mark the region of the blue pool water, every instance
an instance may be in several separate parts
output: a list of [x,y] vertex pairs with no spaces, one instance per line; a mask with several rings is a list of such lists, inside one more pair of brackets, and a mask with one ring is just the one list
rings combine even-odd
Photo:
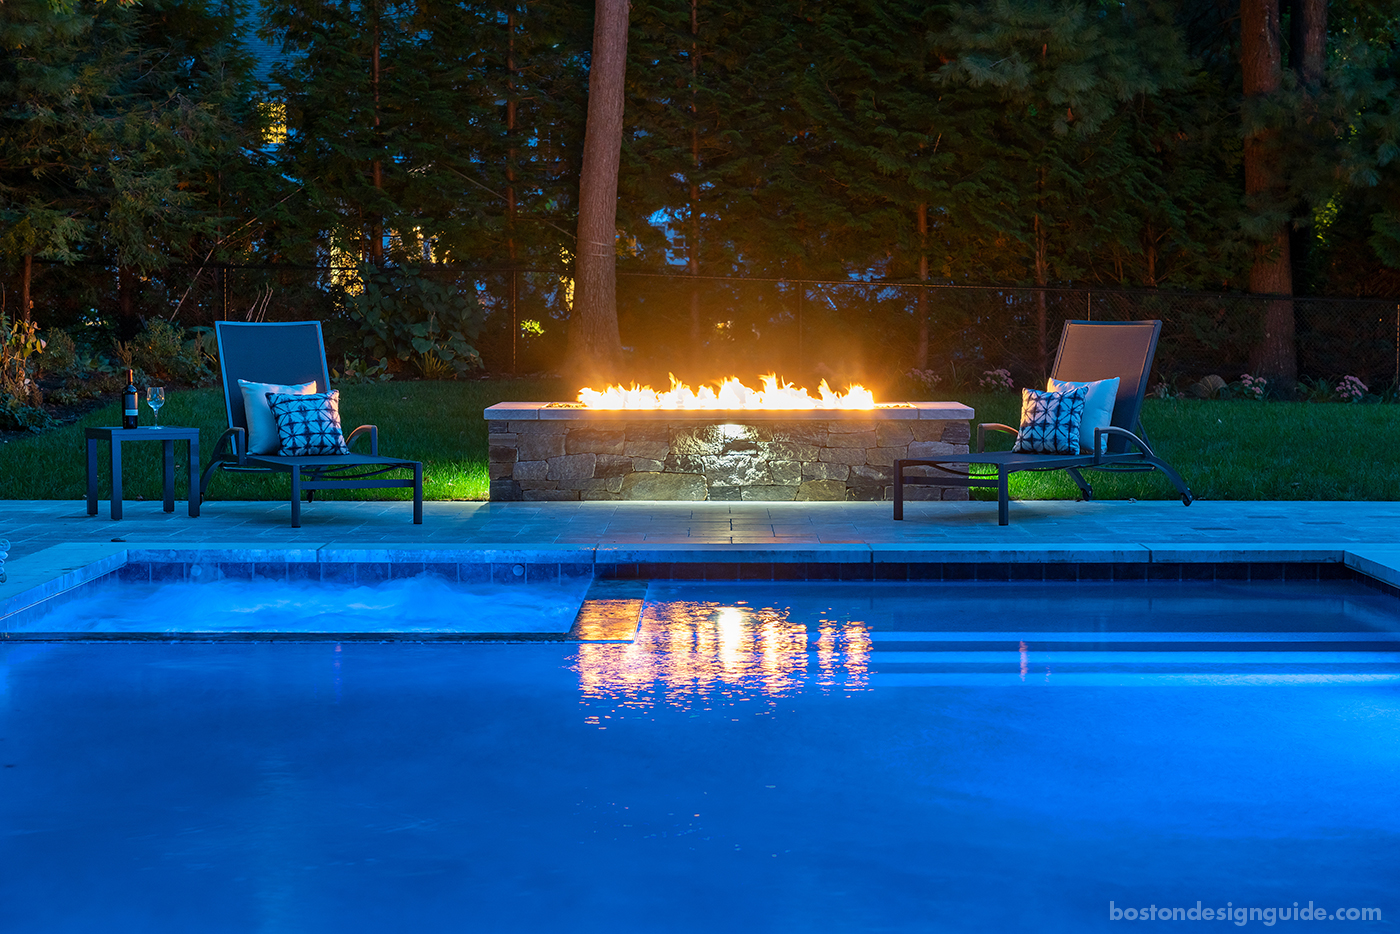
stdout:
[[[8,932],[632,931],[1111,931],[1141,923],[1110,919],[1109,908],[1277,908],[1382,909],[1384,920],[1315,922],[1309,930],[1389,929],[1400,916],[1400,683],[1400,622],[1393,597],[1344,582],[1307,584],[652,585],[634,644],[33,644],[0,646],[0,930]],[[1203,923],[1208,931],[1269,925],[1262,919]]]
[[450,582],[429,574],[385,581],[369,586],[333,586],[310,582],[223,580],[207,583],[111,583],[95,586],[43,614],[27,618],[10,629],[20,633],[381,633],[386,635],[420,633],[565,633],[571,628],[591,582],[587,577],[527,585]]

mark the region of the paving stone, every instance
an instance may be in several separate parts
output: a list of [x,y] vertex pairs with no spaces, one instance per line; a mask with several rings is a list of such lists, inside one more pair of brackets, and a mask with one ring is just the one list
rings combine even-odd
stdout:
[[488,461],[488,479],[493,480],[510,478],[514,476],[515,464],[509,462],[493,460]]
[[803,475],[803,465],[797,461],[786,461],[776,460],[769,462],[770,471],[774,484],[795,486],[800,483]]
[[505,502],[515,502],[521,499],[521,490],[517,482],[512,479],[496,478],[490,478],[489,487],[489,496],[492,501]]
[[809,480],[802,483],[799,487],[795,497],[796,501],[845,501],[847,497],[846,482],[834,480]]
[[593,477],[597,459],[597,454],[585,454],[565,455],[549,458],[549,475],[550,480],[572,480],[589,478]]
[[848,477],[851,469],[849,465],[821,462],[802,463],[802,479],[823,480],[834,480],[845,481]]
[[598,477],[621,477],[633,471],[633,458],[616,454],[598,454],[593,476]]
[[512,463],[516,461],[518,449],[515,445],[509,445],[491,444],[488,448],[488,458],[491,462],[502,463]]
[[534,420],[526,421],[516,420],[509,422],[508,428],[510,432],[521,434],[539,435],[550,434],[557,434],[562,435],[568,431],[568,422],[545,422]]
[[744,501],[794,501],[798,490],[798,485],[770,485],[768,486],[750,486],[742,488],[740,498]]
[[769,434],[771,441],[776,443],[787,442],[822,447],[826,445],[828,436],[827,423],[823,422],[815,423],[778,423],[771,428]]
[[549,465],[547,461],[522,461],[514,464],[514,477],[518,480],[547,480]]
[[941,441],[950,424],[966,424],[964,423],[952,423],[940,420],[914,420],[906,423],[910,429],[915,441]]
[[612,477],[583,479],[577,480],[559,481],[559,488],[583,491],[604,491],[614,493],[620,492],[624,478],[620,475]]
[[928,441],[924,442],[915,442],[909,445],[908,452],[908,459],[916,459],[935,458],[953,454],[965,454],[966,451],[951,443],[939,441]]
[[971,431],[970,423],[963,421],[950,421],[944,423],[946,426],[939,440],[952,444],[965,445],[969,443]]
[[578,491],[552,489],[539,489],[537,490],[525,490],[523,495],[524,501],[560,501],[577,500],[581,497]]
[[899,422],[882,422],[876,425],[877,446],[883,448],[905,447],[914,440],[913,432],[908,425],[901,421]]
[[521,432],[518,444],[518,459],[530,461],[546,460],[564,455],[564,432]]
[[634,439],[631,432],[627,433],[623,453],[631,457],[662,461],[670,452],[669,445],[665,439],[659,440],[650,440]]
[[625,436],[622,430],[600,430],[592,428],[575,428],[568,433],[565,440],[565,454],[591,453],[596,454],[621,455],[624,451]]
[[761,444],[759,454],[771,460],[789,460],[801,462],[817,461],[820,449],[817,445],[804,443],[775,441]]
[[841,431],[831,430],[828,443],[828,448],[868,448],[876,446],[876,432],[871,429],[864,431]]
[[901,447],[877,447],[867,449],[866,464],[875,465],[886,467],[892,467],[895,460],[908,457],[908,446]]
[[621,499],[629,500],[701,501],[706,498],[707,486],[704,475],[690,473],[637,472],[622,478]]
[[[625,426],[626,443],[630,446],[633,442],[644,443],[658,443],[669,446],[671,428],[668,423],[630,423]],[[628,449],[625,453],[632,453]]]
[[724,439],[716,425],[693,427],[680,427],[671,429],[670,448],[672,454],[686,456],[715,455],[722,453]]
[[865,448],[825,448],[819,454],[820,461],[830,463],[844,464],[849,466],[864,465],[866,458]]
[[851,468],[851,474],[848,483],[852,485],[870,483],[881,485],[891,482],[893,478],[893,467],[882,466],[858,465]]

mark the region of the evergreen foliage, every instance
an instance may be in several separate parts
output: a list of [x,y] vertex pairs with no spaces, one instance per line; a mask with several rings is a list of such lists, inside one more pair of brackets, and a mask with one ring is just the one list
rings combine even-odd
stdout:
[[[1296,282],[1314,292],[1378,293],[1400,290],[1400,17],[1386,0],[1331,0],[1326,74],[1312,87],[1286,72],[1280,91],[1243,105],[1237,21],[1215,0],[1138,0],[1117,4],[999,0],[973,4],[895,0],[776,3],[754,0],[639,0],[632,8],[618,219],[621,269],[698,273],[687,303],[626,279],[638,317],[626,329],[662,329],[696,346],[723,341],[726,329],[792,327],[801,296],[780,288],[733,319],[732,301],[700,276],[747,275],[1040,286],[1084,285],[1243,289],[1256,243],[1283,222],[1312,244]],[[169,316],[201,264],[257,262],[344,266],[448,263],[488,270],[563,268],[573,253],[593,14],[584,0],[145,0],[138,4],[9,0],[0,9],[0,234],[7,296],[15,294],[25,257],[74,265],[42,269],[45,302]],[[1241,138],[1258,129],[1274,131],[1288,184],[1266,198],[1244,199]],[[253,23],[281,57],[261,85],[247,50]],[[567,314],[561,284],[554,313]]]

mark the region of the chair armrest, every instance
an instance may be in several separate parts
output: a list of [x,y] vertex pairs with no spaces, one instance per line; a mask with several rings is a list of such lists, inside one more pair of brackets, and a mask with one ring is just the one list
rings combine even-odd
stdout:
[[1019,434],[1018,429],[999,423],[979,423],[977,427],[977,438],[976,453],[984,453],[985,430],[989,429],[1017,435]]
[[1103,449],[1102,437],[1111,434],[1121,435],[1140,448],[1142,452],[1149,457],[1155,457],[1155,454],[1146,441],[1126,429],[1111,426],[1106,428],[1096,428],[1094,436],[1094,454],[1095,464],[1100,463]]
[[373,456],[378,456],[378,447],[377,426],[371,425],[362,425],[353,430],[346,439],[347,447],[351,446],[356,438],[366,433],[369,435],[371,448],[370,453]]
[[241,466],[245,464],[247,452],[246,429],[234,427],[225,431],[216,442],[211,455],[211,460],[221,460],[221,452],[226,451]]

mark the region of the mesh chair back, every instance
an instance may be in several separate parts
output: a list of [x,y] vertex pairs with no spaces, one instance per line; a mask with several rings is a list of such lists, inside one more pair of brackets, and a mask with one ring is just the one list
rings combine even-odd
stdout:
[[239,379],[264,383],[297,384],[315,381],[317,393],[329,391],[330,385],[320,321],[277,323],[215,322],[215,328],[229,428],[247,429],[247,425]]
[[[1121,322],[1096,322],[1071,320],[1065,322],[1051,377],[1064,381],[1084,382],[1118,377],[1120,381],[1111,422],[1113,426],[1136,432],[1161,326],[1160,320]],[[1127,450],[1127,442],[1121,438],[1110,438],[1108,446],[1109,453],[1121,453]]]

